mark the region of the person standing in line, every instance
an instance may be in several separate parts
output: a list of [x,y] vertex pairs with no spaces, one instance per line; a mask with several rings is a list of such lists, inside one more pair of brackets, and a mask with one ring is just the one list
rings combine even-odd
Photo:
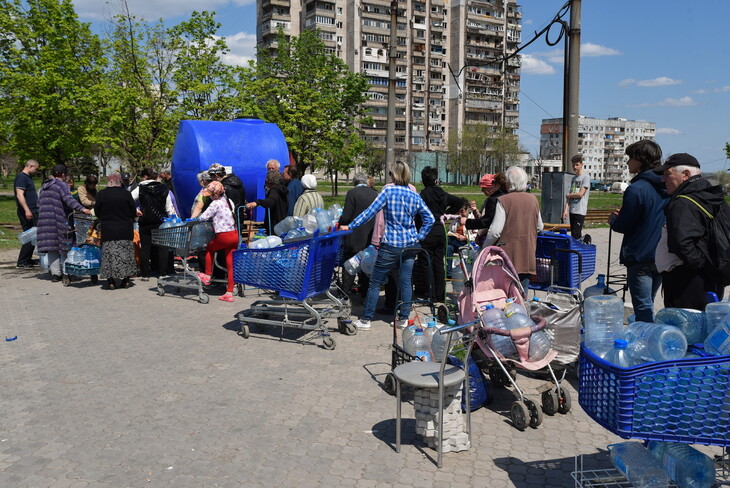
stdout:
[[[22,171],[17,174],[14,181],[14,192],[17,209],[17,214],[22,230],[25,231],[35,226],[38,218],[38,196],[33,179],[39,167],[39,163],[33,159],[29,159],[26,163]],[[21,246],[16,265],[17,268],[24,269],[31,268],[36,264],[32,257],[35,248],[31,241]]]
[[[132,197],[138,204],[138,219],[141,247],[141,261],[140,270],[142,279],[149,279],[152,269],[156,269],[158,275],[163,276],[172,270],[173,263],[172,254],[166,247],[152,245],[152,230],[160,227],[164,218],[174,215],[175,211],[166,185],[159,181],[157,173],[150,168],[144,168],[140,174],[141,180],[137,188],[131,192]],[[153,247],[157,252],[152,253]]]
[[98,178],[94,175],[88,175],[85,179],[84,183],[78,188],[78,200],[83,206],[90,209],[94,207],[97,192]]
[[485,174],[480,180],[480,186],[484,195],[487,197],[483,204],[481,213],[477,211],[476,204],[474,201],[470,202],[470,209],[479,216],[473,219],[461,218],[461,222],[467,230],[479,230],[475,239],[476,244],[480,246],[483,244],[487,232],[493,221],[498,198],[507,193],[506,182],[503,171],[496,174]]
[[624,234],[620,252],[620,261],[627,269],[627,283],[637,321],[650,323],[654,321],[654,299],[661,285],[661,276],[655,265],[655,253],[665,220],[664,209],[669,197],[660,175],[653,171],[661,164],[662,151],[658,144],[650,140],[641,140],[629,145],[625,150],[629,172],[634,175],[623,196],[622,206],[608,218],[612,230]]
[[661,175],[670,198],[664,209],[666,220],[656,251],[655,260],[657,268],[661,273],[665,307],[684,308],[704,310],[706,305],[706,292],[714,292],[722,300],[725,288],[717,283],[713,265],[708,258],[709,254],[708,232],[709,218],[705,212],[709,212],[716,217],[721,206],[727,206],[721,187],[712,185],[701,173],[700,164],[695,157],[685,153],[678,153],[670,156],[663,164],[653,170]]
[[137,183],[132,181],[130,172],[123,172],[122,175],[122,187],[126,190],[130,192],[131,192],[138,187]]
[[[410,170],[406,164],[401,161],[395,161],[390,172],[394,185],[385,187],[371,205],[348,226],[341,226],[342,230],[355,229],[371,220],[380,209],[384,209],[385,230],[372,275],[362,315],[354,324],[359,329],[368,330],[371,326],[370,322],[374,314],[381,286],[386,280],[390,270],[400,265],[401,299],[404,305],[399,309],[396,326],[400,328],[406,327],[410,313],[412,297],[412,272],[416,253],[402,252],[406,248],[420,247],[420,241],[424,240],[434,223],[434,217],[421,197],[409,188],[410,178]],[[420,214],[423,224],[419,232],[415,226],[415,216]]]
[[266,214],[264,224],[267,235],[271,236],[275,235],[274,228],[277,224],[287,216],[287,190],[283,183],[283,176],[277,171],[269,171],[266,176],[265,183],[265,198],[256,200],[246,204],[246,208],[250,210],[259,206],[266,208]]
[[160,170],[158,177],[161,182],[165,184],[168,189],[169,194],[175,211],[175,215],[180,216],[181,214],[178,206],[176,196],[173,187],[171,170],[168,168]]
[[209,168],[209,174],[212,180],[220,182],[224,187],[227,197],[234,203],[234,216],[238,214],[238,208],[246,204],[246,192],[242,180],[236,175],[232,173],[228,174],[224,166],[218,163],[213,163]]
[[274,159],[271,159],[267,161],[266,166],[267,173],[271,171],[273,171],[280,172],[280,168],[281,164],[278,160]]
[[294,207],[299,197],[303,191],[302,183],[299,178],[300,176],[298,171],[294,165],[286,165],[282,174],[287,190],[288,216],[293,216]]
[[324,202],[322,196],[316,191],[317,185],[317,181],[315,175],[307,174],[302,177],[301,183],[304,190],[297,200],[293,210],[293,216],[298,217],[303,217],[316,208],[324,209]]
[[579,154],[571,158],[572,167],[575,174],[571,181],[570,190],[566,197],[566,202],[563,214],[563,220],[569,217],[571,233],[572,238],[582,239],[582,231],[586,214],[587,213],[590,185],[590,176],[583,172],[583,156]]

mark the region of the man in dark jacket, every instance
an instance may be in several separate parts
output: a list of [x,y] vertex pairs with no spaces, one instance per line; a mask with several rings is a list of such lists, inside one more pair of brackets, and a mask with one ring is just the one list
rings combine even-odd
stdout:
[[704,310],[706,303],[705,292],[715,292],[721,299],[723,295],[723,288],[717,284],[713,274],[712,265],[708,258],[707,232],[709,219],[698,205],[702,206],[716,216],[720,205],[726,205],[721,186],[713,186],[701,174],[700,165],[696,158],[684,152],[670,156],[662,166],[653,171],[663,174],[662,179],[671,197],[664,210],[666,218],[666,244],[660,241],[657,247],[656,258],[657,269],[662,273],[662,279],[665,307],[687,308]]
[[663,211],[669,197],[660,176],[653,170],[660,165],[662,154],[661,148],[652,140],[642,140],[629,145],[625,151],[629,159],[627,163],[630,173],[636,175],[624,193],[622,207],[613,213],[609,219],[612,230],[624,234],[620,255],[620,261],[627,269],[627,282],[637,322],[653,322],[654,298],[661,285],[661,276],[656,268],[654,257],[665,220]]
[[238,211],[237,209],[246,203],[246,192],[242,180],[233,173],[227,174],[225,167],[218,163],[213,163],[208,170],[212,180],[221,182],[224,187],[226,196],[234,203],[234,216],[238,216]]
[[[367,176],[361,173],[356,173],[353,178],[354,188],[346,193],[343,211],[339,221],[339,225],[348,225],[359,215],[370,206],[379,193],[367,185]],[[345,237],[343,241],[343,263],[367,247],[371,240],[375,219],[372,220],[353,230],[351,234]],[[362,298],[366,297],[369,286],[369,277],[361,271],[358,275],[359,279],[359,293]],[[344,271],[342,279],[343,291],[349,295],[352,291],[355,277]]]
[[288,208],[287,215],[292,217],[293,213],[294,207],[299,197],[304,191],[298,170],[292,165],[286,165],[282,174],[284,182],[287,188],[287,192]]
[[271,236],[275,235],[274,228],[280,221],[287,217],[287,190],[284,184],[282,175],[277,171],[268,171],[265,182],[266,197],[246,204],[246,208],[250,210],[259,206],[266,208],[266,214],[264,222],[267,235]]

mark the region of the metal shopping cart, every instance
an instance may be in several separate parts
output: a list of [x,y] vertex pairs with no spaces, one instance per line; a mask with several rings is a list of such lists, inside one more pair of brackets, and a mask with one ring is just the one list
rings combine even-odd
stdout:
[[75,262],[65,261],[64,266],[62,280],[62,286],[69,286],[73,277],[81,277],[88,276],[92,284],[97,284],[100,270],[100,254],[98,246],[86,245],[87,239],[90,233],[98,224],[98,220],[91,216],[80,212],[75,212],[70,214],[68,219],[69,229],[69,233],[73,237],[72,241],[77,247],[82,248],[95,247],[93,254],[98,259]]
[[254,302],[249,309],[236,314],[242,328],[240,335],[245,338],[249,337],[249,324],[256,324],[261,328],[266,325],[301,329],[308,330],[318,330],[323,340],[323,346],[330,350],[335,348],[335,341],[322,319],[332,317],[337,319],[338,329],[342,334],[351,335],[357,334],[357,329],[350,319],[350,302],[334,296],[330,290],[335,267],[339,265],[339,253],[342,238],[349,231],[338,231],[321,236],[290,243],[273,248],[255,249],[241,249],[233,252],[234,278],[235,283],[249,285],[278,293],[279,297]]
[[185,289],[197,290],[198,301],[204,304],[209,302],[209,297],[203,290],[203,283],[194,271],[188,266],[188,257],[194,252],[205,248],[213,237],[213,226],[211,221],[191,221],[178,226],[156,229],[152,229],[152,244],[169,248],[182,259],[183,271],[182,275],[178,275],[158,278],[157,287],[158,296],[165,296],[165,286],[173,286],[176,290]]

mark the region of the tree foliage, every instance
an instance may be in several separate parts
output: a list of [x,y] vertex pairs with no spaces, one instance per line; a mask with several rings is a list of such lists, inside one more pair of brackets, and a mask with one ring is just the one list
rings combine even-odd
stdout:
[[448,141],[449,171],[465,176],[471,181],[476,182],[483,173],[497,173],[505,170],[510,166],[520,164],[520,156],[524,151],[519,144],[517,136],[502,128],[495,130],[484,124],[476,123],[464,124],[461,133],[455,130],[451,133]]

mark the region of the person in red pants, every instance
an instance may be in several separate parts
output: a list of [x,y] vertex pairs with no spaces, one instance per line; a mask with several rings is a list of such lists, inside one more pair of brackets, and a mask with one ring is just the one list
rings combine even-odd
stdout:
[[[219,182],[213,180],[206,188],[205,192],[210,196],[212,203],[200,216],[200,220],[212,220],[215,234],[213,239],[206,248],[206,270],[212,270],[214,254],[218,251],[224,250],[228,277],[227,292],[218,299],[227,302],[234,302],[233,293],[234,284],[233,277],[232,251],[238,247],[238,233],[236,229],[233,211],[233,202],[226,197],[223,185]],[[210,284],[211,276],[202,272],[197,275],[205,285]]]

